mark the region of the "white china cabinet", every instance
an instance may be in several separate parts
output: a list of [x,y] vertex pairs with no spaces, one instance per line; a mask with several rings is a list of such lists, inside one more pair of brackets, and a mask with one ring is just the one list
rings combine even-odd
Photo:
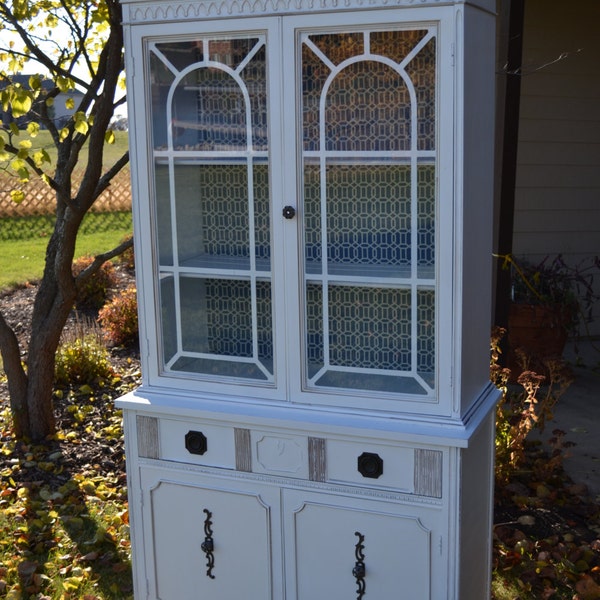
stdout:
[[495,20],[492,1],[322,0],[122,0],[126,39],[127,77],[143,385],[119,401],[125,420],[136,598],[248,600],[481,600],[489,595],[494,407],[498,394],[488,381],[492,188]]

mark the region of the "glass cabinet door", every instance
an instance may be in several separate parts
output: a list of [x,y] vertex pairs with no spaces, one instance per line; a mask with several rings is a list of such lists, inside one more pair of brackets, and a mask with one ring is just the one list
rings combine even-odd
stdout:
[[154,211],[159,309],[162,373],[181,374],[217,380],[242,380],[271,386],[275,381],[272,303],[271,244],[266,39],[266,34],[219,35],[213,34],[182,39],[150,42],[146,48],[149,59],[155,204]]
[[151,207],[149,223],[153,239],[153,278],[158,344],[154,382],[176,377],[185,388],[244,395],[249,384],[257,396],[293,402],[391,408],[390,399],[436,404],[437,396],[439,340],[440,282],[438,211],[449,203],[440,203],[440,73],[439,21],[416,25],[382,24],[376,11],[346,16],[345,24],[327,28],[331,15],[272,17],[235,23],[249,31],[216,30],[224,24],[206,23],[209,32],[198,34],[191,23],[184,34],[145,39],[145,57],[150,130]]
[[297,37],[300,59],[298,76],[301,93],[301,147],[304,256],[302,261],[304,310],[303,341],[303,388],[323,392],[385,395],[401,393],[423,397],[433,396],[435,376],[436,192],[436,27],[411,28],[364,28],[300,33]]

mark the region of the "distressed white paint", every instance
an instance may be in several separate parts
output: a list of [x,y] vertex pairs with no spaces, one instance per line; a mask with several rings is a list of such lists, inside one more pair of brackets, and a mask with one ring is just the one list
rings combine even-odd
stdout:
[[[367,597],[390,598],[400,590],[419,600],[481,600],[489,596],[491,488],[494,407],[498,394],[488,380],[492,181],[493,51],[494,21],[491,2],[388,1],[374,0],[267,2],[168,2],[124,1],[135,226],[143,372],[142,388],[118,401],[124,409],[136,598],[251,598],[273,600],[347,600],[356,596],[355,564],[356,530],[364,535]],[[434,29],[438,37],[436,264],[436,382],[425,394],[328,393],[306,384],[301,374],[299,244],[297,223],[280,218],[282,206],[295,203],[299,184],[296,127],[295,41],[301,32],[388,25],[393,23]],[[235,31],[262,32],[268,39],[272,228],[276,377],[264,385],[178,376],[161,366],[155,273],[154,216],[147,203],[156,190],[148,172],[153,159],[149,147],[150,118],[145,90],[148,72],[144,50],[146,42],[207,33],[231,35]],[[382,477],[366,478],[357,471],[357,458],[364,452],[378,453],[384,462]],[[212,513],[215,580],[205,573],[205,509]],[[187,431],[201,431],[207,436],[207,453],[195,456],[185,450],[184,436]]]

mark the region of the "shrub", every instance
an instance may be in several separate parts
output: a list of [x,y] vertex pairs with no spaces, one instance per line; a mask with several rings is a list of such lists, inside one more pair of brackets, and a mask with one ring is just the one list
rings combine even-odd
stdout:
[[108,351],[102,342],[101,335],[96,325],[92,322],[78,322],[75,331],[65,336],[57,350],[55,368],[55,383],[60,386],[93,384],[103,380],[112,378],[114,374],[109,358]]
[[[118,258],[121,265],[128,270],[133,271],[135,267],[134,252],[133,246],[124,251]],[[120,241],[124,242],[132,238],[128,236]]]
[[113,345],[128,345],[137,342],[138,338],[138,320],[136,287],[130,287],[119,294],[99,311],[99,321],[101,325],[106,339]]
[[[82,283],[79,283],[76,301],[76,307],[80,310],[97,310],[103,306],[107,299],[109,291],[116,283],[116,277],[114,267],[111,262],[106,261],[97,272]],[[73,264],[73,275],[76,277],[93,262],[94,258],[90,256],[84,256],[75,260]]]
[[[502,392],[502,397],[497,407],[495,448],[496,456],[495,476],[498,485],[506,485],[514,471],[522,466],[526,458],[526,440],[532,430],[537,429],[542,432],[547,421],[552,419],[555,404],[564,393],[572,381],[572,375],[565,362],[560,359],[545,359],[544,364],[548,373],[547,377],[528,369],[529,357],[523,354],[520,355],[521,372],[516,379],[516,385],[510,385],[511,370],[500,365],[500,342],[505,333],[504,329],[495,326],[491,338],[490,379]],[[561,464],[560,447],[566,446],[562,442],[560,432],[553,432],[558,440],[554,445],[559,450],[547,460],[541,461],[537,468],[544,470],[546,476]]]

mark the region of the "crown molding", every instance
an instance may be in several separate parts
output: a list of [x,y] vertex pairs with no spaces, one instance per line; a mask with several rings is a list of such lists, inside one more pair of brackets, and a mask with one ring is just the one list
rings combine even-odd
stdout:
[[243,16],[291,14],[401,7],[418,7],[473,4],[487,10],[491,8],[492,0],[459,0],[454,2],[446,0],[203,0],[175,2],[136,0],[121,0],[124,8],[124,18],[126,23],[132,24],[158,22],[183,21],[202,19]]

